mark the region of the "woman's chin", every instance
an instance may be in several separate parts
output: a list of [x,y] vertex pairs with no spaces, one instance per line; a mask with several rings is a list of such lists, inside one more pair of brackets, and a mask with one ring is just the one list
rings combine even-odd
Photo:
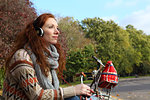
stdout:
[[49,44],[57,44],[57,41],[52,41],[54,42],[49,42]]

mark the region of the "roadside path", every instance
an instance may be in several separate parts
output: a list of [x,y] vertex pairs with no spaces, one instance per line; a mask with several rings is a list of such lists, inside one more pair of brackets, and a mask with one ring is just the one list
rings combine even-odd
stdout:
[[125,79],[121,79],[119,80],[119,84],[112,90],[111,95],[119,98],[122,98],[122,100],[150,100],[150,77],[140,77],[138,78],[133,78]]

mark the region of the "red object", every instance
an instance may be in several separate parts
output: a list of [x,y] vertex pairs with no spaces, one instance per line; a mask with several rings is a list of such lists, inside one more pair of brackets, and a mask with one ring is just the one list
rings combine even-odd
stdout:
[[115,68],[112,63],[112,61],[108,61],[104,68],[104,70],[102,71],[99,83],[98,87],[99,86],[101,88],[105,88],[110,89],[114,87],[118,84],[118,79],[117,72]]
[[81,76],[82,74],[85,78],[86,74],[85,76],[84,72],[80,72],[82,73],[77,73],[76,76],[77,77]]

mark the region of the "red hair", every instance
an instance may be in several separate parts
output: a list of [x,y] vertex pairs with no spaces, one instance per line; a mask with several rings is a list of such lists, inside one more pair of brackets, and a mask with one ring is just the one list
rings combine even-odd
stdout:
[[[50,64],[46,61],[46,57],[43,52],[47,52],[47,54],[49,53],[47,49],[46,50],[46,45],[47,45],[45,41],[42,37],[38,36],[36,31],[33,25],[33,22],[34,24],[36,20],[36,25],[38,27],[42,27],[48,18],[53,18],[55,19],[54,15],[53,15],[49,13],[46,13],[41,15],[34,21],[30,22],[26,27],[21,33],[17,34],[17,36],[15,44],[15,48],[13,49],[11,54],[6,61],[6,71],[7,69],[11,70],[7,67],[9,67],[9,63],[11,59],[11,58],[15,52],[19,49],[24,48],[24,46],[30,46],[30,47],[32,51],[35,55],[37,59],[37,63],[39,64],[43,74],[46,76],[48,76],[49,69],[48,65]],[[59,73],[62,73],[65,68],[65,58],[64,53],[59,43],[55,44],[55,45],[60,56],[59,59],[59,67],[58,69]]]

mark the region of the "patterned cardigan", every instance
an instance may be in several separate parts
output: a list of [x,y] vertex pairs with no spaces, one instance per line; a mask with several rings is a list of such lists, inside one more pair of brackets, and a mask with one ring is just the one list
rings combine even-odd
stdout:
[[[21,49],[17,51],[16,52],[13,56],[9,64],[11,69],[9,74],[7,74],[4,83],[3,92],[3,96],[5,99],[6,100],[62,100],[62,99],[70,97],[75,96],[74,86],[70,86],[66,88],[61,88],[60,86],[59,90],[51,89],[45,89],[45,90],[40,86],[36,76],[33,64],[31,59],[28,53],[23,49]],[[50,73],[48,77],[49,78],[52,83],[52,77]]]

